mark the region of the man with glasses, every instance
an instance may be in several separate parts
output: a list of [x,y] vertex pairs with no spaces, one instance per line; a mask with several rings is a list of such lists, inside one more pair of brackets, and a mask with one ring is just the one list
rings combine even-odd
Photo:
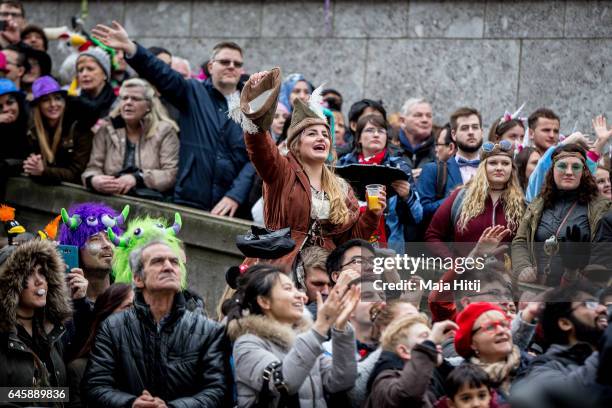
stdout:
[[20,42],[20,35],[26,25],[25,16],[25,11],[22,3],[18,1],[4,0],[0,2],[0,48],[3,48],[11,44],[16,44]]
[[127,62],[142,77],[154,85],[162,95],[180,111],[179,125],[181,130],[180,139],[180,157],[174,197],[174,202],[207,210],[216,215],[234,216],[242,202],[246,204],[255,172],[247,154],[241,127],[228,118],[228,100],[234,96],[239,96],[239,80],[242,73],[243,59],[242,49],[233,42],[218,43],[213,49],[208,68],[212,77],[203,83],[193,79],[187,80],[146,49],[130,40],[126,31],[119,23],[113,22],[112,27],[100,25],[92,30],[93,34],[109,46],[125,52]]
[[443,172],[439,171],[440,163],[429,163],[425,165],[417,184],[419,194],[425,217],[431,217],[439,207],[444,200],[454,189],[458,185],[467,183],[475,174],[479,164],[479,150],[483,142],[482,120],[480,112],[473,108],[463,107],[454,112],[450,117],[451,137],[457,148],[456,154],[445,162],[446,168]]
[[582,282],[573,285],[553,289],[546,295],[546,303],[540,317],[540,321],[545,341],[551,345],[544,354],[534,359],[522,376],[513,386],[511,393],[518,398],[536,401],[545,387],[556,387],[581,386],[595,382],[600,354],[596,351],[608,323],[607,318],[606,307],[598,302],[594,287]]

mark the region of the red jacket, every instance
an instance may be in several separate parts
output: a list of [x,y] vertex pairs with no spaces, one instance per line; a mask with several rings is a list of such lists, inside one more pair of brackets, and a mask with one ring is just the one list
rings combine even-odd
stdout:
[[[435,213],[425,234],[425,241],[434,245],[428,244],[428,246],[432,252],[439,256],[445,257],[466,256],[473,248],[469,245],[455,247],[455,251],[451,251],[447,246],[440,243],[449,242],[457,242],[476,243],[485,229],[490,226],[501,225],[507,226],[507,223],[504,212],[503,204],[500,199],[494,205],[489,195],[486,199],[484,212],[471,219],[463,230],[456,226],[451,218],[452,206],[461,189],[457,189],[445,200]],[[504,239],[504,241],[510,243],[515,235],[512,234]]]

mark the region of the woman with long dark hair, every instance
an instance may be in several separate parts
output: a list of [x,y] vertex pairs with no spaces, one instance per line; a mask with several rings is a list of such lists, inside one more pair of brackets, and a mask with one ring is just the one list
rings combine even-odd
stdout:
[[[233,355],[239,407],[249,407],[256,403],[261,407],[290,407],[307,406],[326,407],[325,395],[345,391],[353,387],[357,374],[355,336],[351,326],[347,324],[350,315],[359,302],[360,290],[355,284],[350,288],[343,284],[336,285],[324,303],[319,293],[317,316],[313,324],[308,312],[304,311],[305,294],[296,288],[292,280],[279,268],[262,263],[249,268],[239,280],[237,293],[228,301],[228,333],[233,343]],[[330,332],[334,356],[325,355],[323,345]]]
[[597,231],[600,221],[611,205],[611,201],[600,195],[594,178],[587,167],[586,147],[576,143],[559,146],[552,155],[553,166],[548,170],[541,192],[528,208],[522,220],[512,244],[512,260],[513,270],[520,282],[538,282],[549,285],[559,285],[563,274],[563,266],[559,253],[559,242],[566,239],[568,229],[575,226],[592,241]]
[[134,296],[133,288],[130,285],[122,283],[113,284],[97,298],[93,311],[93,322],[91,328],[90,334],[85,344],[75,359],[67,365],[70,390],[70,398],[71,402],[70,406],[77,407],[84,406],[81,400],[80,391],[80,385],[86,367],[90,352],[94,343],[98,329],[104,320],[112,314],[131,308]]
[[528,146],[523,148],[518,154],[515,159],[515,163],[517,170],[517,174],[520,185],[524,193],[526,191],[530,176],[533,172],[541,156],[537,150],[533,147]]
[[43,181],[58,183],[62,181],[78,183],[82,172],[85,168],[90,155],[92,143],[92,135],[89,130],[78,127],[76,117],[70,119],[66,113],[66,92],[62,90],[59,84],[51,76],[43,76],[35,81],[32,86],[33,99],[32,104],[32,126],[28,134],[31,155],[24,161],[23,169],[27,174]]

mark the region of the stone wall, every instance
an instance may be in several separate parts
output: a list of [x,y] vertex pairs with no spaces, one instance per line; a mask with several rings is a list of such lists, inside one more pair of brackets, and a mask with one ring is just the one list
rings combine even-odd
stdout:
[[[591,133],[590,121],[592,116],[601,112],[612,113],[612,100],[608,84],[612,77],[612,1],[457,1],[331,0],[329,14],[325,12],[324,1],[112,1],[90,0],[88,26],[98,22],[108,23],[113,19],[122,22],[133,37],[146,45],[160,45],[181,56],[187,57],[195,67],[206,60],[213,45],[220,40],[233,39],[245,48],[246,69],[251,72],[279,65],[285,73],[300,71],[317,85],[324,81],[344,94],[347,102],[345,110],[359,97],[382,98],[389,111],[398,111],[406,97],[422,95],[433,100],[436,120],[442,123],[456,107],[467,104],[482,109],[486,125],[507,110],[512,110],[526,102],[526,113],[540,106],[550,106],[562,116],[562,131],[569,132],[574,128]],[[77,1],[34,1],[26,3],[30,20],[50,26],[65,24],[71,15],[79,12],[81,3]]]
[[[128,220],[147,215],[173,220],[175,211],[181,212],[183,224],[179,237],[184,241],[188,262],[188,286],[205,298],[208,313],[214,314],[217,303],[225,289],[225,270],[230,266],[240,264],[244,258],[235,245],[235,236],[246,232],[250,224],[241,220],[215,216],[200,210],[171,204],[154,202],[127,196],[105,196],[93,193],[80,186],[65,183],[60,186],[44,186],[33,182],[27,177],[9,178],[6,194],[8,204],[16,208],[16,219],[32,233],[43,227],[60,212],[61,208],[67,208],[74,203],[94,201],[104,203],[119,210],[129,203],[130,209]],[[6,236],[3,229],[0,236]]]
[[[251,72],[280,65],[285,73],[301,71],[317,85],[324,81],[344,94],[348,105],[361,97],[382,98],[390,111],[397,111],[406,97],[422,95],[433,100],[437,122],[445,121],[451,111],[462,104],[472,105],[482,110],[486,123],[526,102],[526,113],[540,106],[550,106],[562,116],[562,131],[569,132],[574,128],[591,133],[590,118],[597,113],[612,113],[612,100],[609,83],[612,77],[612,1],[378,1],[332,1],[326,20],[324,1],[90,1],[88,25],[116,19],[125,24],[129,33],[146,45],[161,45],[190,60],[194,66],[206,60],[213,44],[223,39],[235,40],[245,48],[246,69]],[[63,24],[80,9],[80,1],[33,1],[26,4],[31,21],[51,26]]]

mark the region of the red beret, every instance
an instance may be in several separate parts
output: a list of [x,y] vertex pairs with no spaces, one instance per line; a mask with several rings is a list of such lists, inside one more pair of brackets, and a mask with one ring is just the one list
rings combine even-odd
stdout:
[[459,327],[455,334],[454,341],[455,349],[459,355],[467,359],[473,355],[472,342],[472,332],[475,321],[483,314],[491,310],[498,311],[505,315],[505,313],[499,306],[486,302],[476,302],[468,305],[456,318],[456,322]]

